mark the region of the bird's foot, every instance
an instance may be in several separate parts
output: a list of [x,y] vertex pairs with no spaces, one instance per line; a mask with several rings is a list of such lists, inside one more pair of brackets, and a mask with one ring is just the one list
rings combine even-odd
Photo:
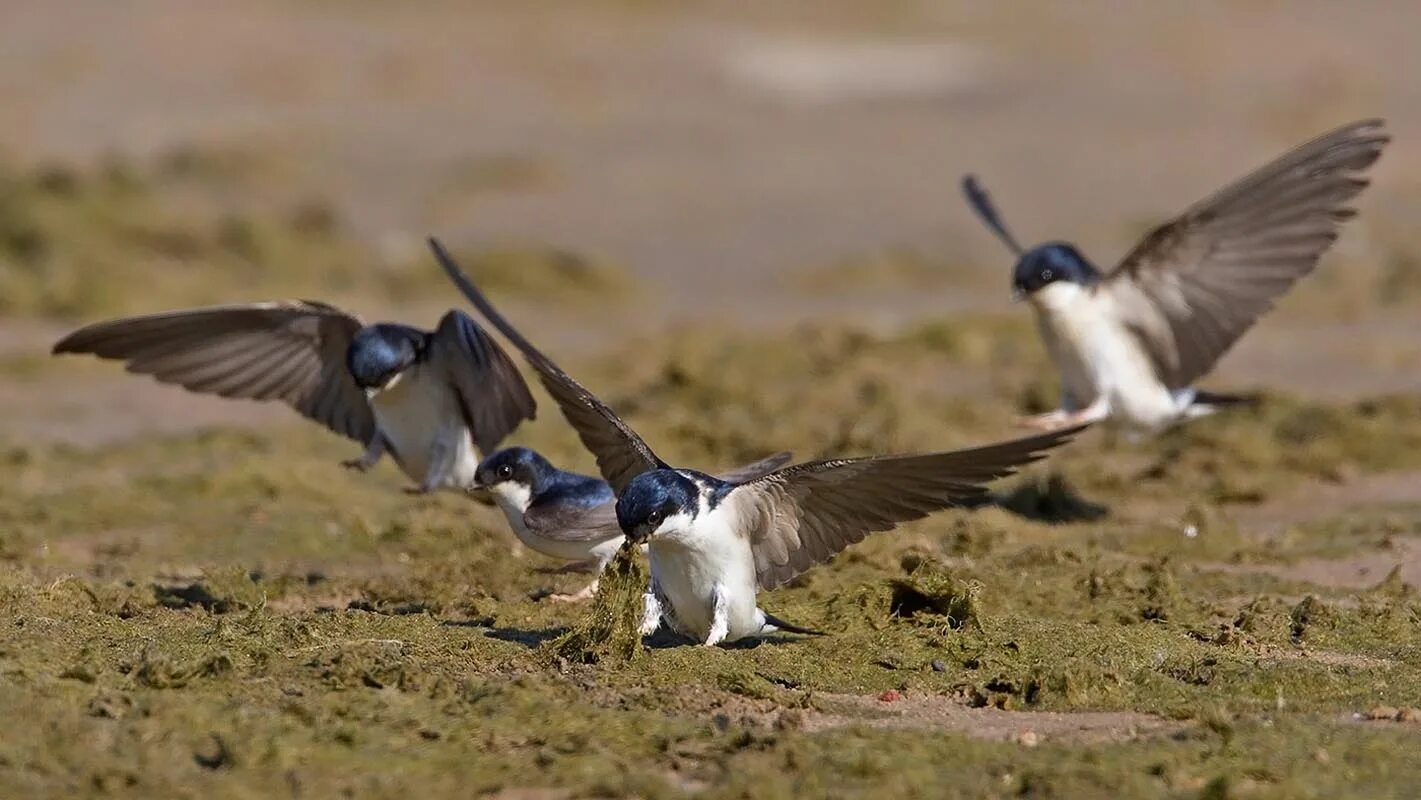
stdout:
[[362,458],[344,460],[339,463],[346,469],[362,472],[368,471],[374,464]]
[[420,486],[408,486],[403,488],[403,491],[406,495],[415,496],[425,495],[430,493],[434,490],[430,487]]
[[594,580],[592,583],[577,592],[570,594],[565,594],[559,593],[550,595],[546,598],[549,602],[558,603],[574,603],[586,601],[594,596],[598,587],[599,581]]
[[1067,422],[1073,414],[1059,409],[1048,413],[1017,417],[1016,426],[1037,430],[1050,431],[1066,427],[1071,423]]
[[1059,409],[1048,413],[1021,417],[1017,421],[1017,426],[1040,430],[1048,432],[1090,423],[1098,422],[1108,416],[1108,406],[1093,406],[1079,411],[1067,411]]

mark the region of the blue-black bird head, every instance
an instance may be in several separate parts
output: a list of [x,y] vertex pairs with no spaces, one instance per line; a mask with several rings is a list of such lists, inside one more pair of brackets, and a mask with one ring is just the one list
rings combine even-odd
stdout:
[[383,389],[398,375],[417,361],[423,352],[428,336],[425,332],[405,325],[382,323],[365,327],[355,334],[347,351],[346,357],[348,369],[358,386],[364,389]]
[[1018,257],[1013,274],[1012,284],[1014,296],[1018,298],[1028,296],[1048,285],[1062,281],[1088,286],[1100,281],[1100,273],[1074,246],[1064,242],[1049,242],[1026,251],[1006,225],[991,198],[974,176],[964,176],[962,187],[969,205],[1010,251]]
[[1012,281],[1013,294],[1020,296],[1028,296],[1048,285],[1061,281],[1087,286],[1093,285],[1100,280],[1100,273],[1073,245],[1062,242],[1051,242],[1034,248],[1023,254],[1016,263]]
[[490,488],[503,483],[514,483],[528,488],[531,494],[538,494],[558,473],[557,468],[535,451],[524,447],[511,447],[496,452],[488,456],[478,465],[475,475],[475,488]]
[[646,541],[668,520],[681,513],[693,518],[699,509],[700,489],[692,479],[674,470],[660,469],[636,475],[618,498],[615,509],[619,525],[626,536],[634,542]]

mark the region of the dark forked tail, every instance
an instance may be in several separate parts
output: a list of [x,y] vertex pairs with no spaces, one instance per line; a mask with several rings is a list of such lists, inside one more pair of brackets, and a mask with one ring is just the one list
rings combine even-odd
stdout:
[[763,612],[766,625],[771,626],[778,632],[782,632],[806,635],[821,636],[828,635],[824,632],[798,626],[787,622],[768,613]]

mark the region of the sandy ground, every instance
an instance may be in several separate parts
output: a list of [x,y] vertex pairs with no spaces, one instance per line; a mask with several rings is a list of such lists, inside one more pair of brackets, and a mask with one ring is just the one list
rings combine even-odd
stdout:
[[[537,242],[585,250],[624,264],[650,288],[644,308],[610,319],[595,335],[550,318],[543,335],[576,353],[596,350],[625,338],[663,335],[685,320],[776,328],[826,316],[887,328],[963,310],[1008,312],[1005,256],[959,200],[958,181],[969,170],[982,176],[1025,239],[1072,237],[1107,265],[1145,228],[1308,136],[1357,117],[1386,116],[1396,138],[1339,249],[1353,262],[1421,241],[1411,222],[1421,207],[1421,57],[1412,40],[1421,22],[1421,4],[1399,2],[1115,4],[961,3],[776,3],[750,10],[736,3],[425,3],[416,12],[390,5],[257,1],[220,7],[169,0],[69,3],[6,0],[0,49],[0,151],[22,162],[92,160],[114,152],[139,156],[192,146],[263,150],[280,158],[280,180],[253,179],[252,203],[313,196],[333,199],[372,249],[413,253],[430,231],[461,243]],[[1421,389],[1421,332],[1412,313],[1359,307],[1315,319],[1306,296],[1267,320],[1220,366],[1211,386],[1278,388],[1340,400]],[[0,387],[0,438],[90,445],[214,425],[279,426],[294,418],[283,409],[197,398],[95,365],[65,365]],[[953,700],[840,697],[837,711],[802,720],[806,731],[867,719],[884,727],[923,726],[1006,740],[1120,741],[1179,727],[1141,714],[1030,714],[964,707]],[[804,293],[791,280],[800,270],[887,248],[908,248],[940,258],[953,276],[931,292],[889,286]],[[1261,534],[1354,507],[1388,507],[1417,501],[1421,476],[1410,473],[1318,489],[1241,514],[1241,523]],[[1406,581],[1421,585],[1421,549],[1410,540],[1389,551],[1255,569],[1324,586],[1369,587],[1396,565]],[[42,353],[69,321],[0,319],[0,359]],[[371,314],[426,313],[371,299]]]

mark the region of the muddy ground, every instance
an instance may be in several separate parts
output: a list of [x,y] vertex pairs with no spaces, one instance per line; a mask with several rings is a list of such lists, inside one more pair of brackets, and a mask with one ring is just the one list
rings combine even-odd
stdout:
[[[7,796],[393,797],[398,796],[988,796],[1407,797],[1421,775],[1421,432],[1421,148],[1412,4],[1074,5],[1071,15],[1045,4],[767,4],[620,2],[519,4],[248,3],[227,10],[159,0],[120,6],[7,3],[0,45],[0,685],[0,794]],[[876,537],[761,600],[768,611],[829,634],[707,651],[659,635],[631,665],[566,663],[543,647],[585,611],[538,600],[586,581],[515,545],[499,514],[460,496],[408,497],[393,467],[352,475],[336,465],[359,449],[276,408],[194,397],[83,359],[49,359],[50,342],[78,322],[192,304],[295,296],[327,299],[367,315],[428,323],[457,300],[419,244],[426,232],[445,235],[523,329],[616,406],[670,460],[714,469],[785,447],[804,457],[961,446],[1013,435],[1012,416],[1050,404],[1056,391],[1025,311],[1006,301],[1006,260],[956,197],[960,173],[978,171],[1026,238],[1071,235],[1108,264],[1145,228],[1286,147],[1352,117],[1386,115],[1397,138],[1334,254],[1224,361],[1208,388],[1262,393],[1263,403],[1142,442],[1104,429],[999,487],[992,506],[952,512]],[[542,394],[540,418],[513,437],[573,468],[593,466]]]

